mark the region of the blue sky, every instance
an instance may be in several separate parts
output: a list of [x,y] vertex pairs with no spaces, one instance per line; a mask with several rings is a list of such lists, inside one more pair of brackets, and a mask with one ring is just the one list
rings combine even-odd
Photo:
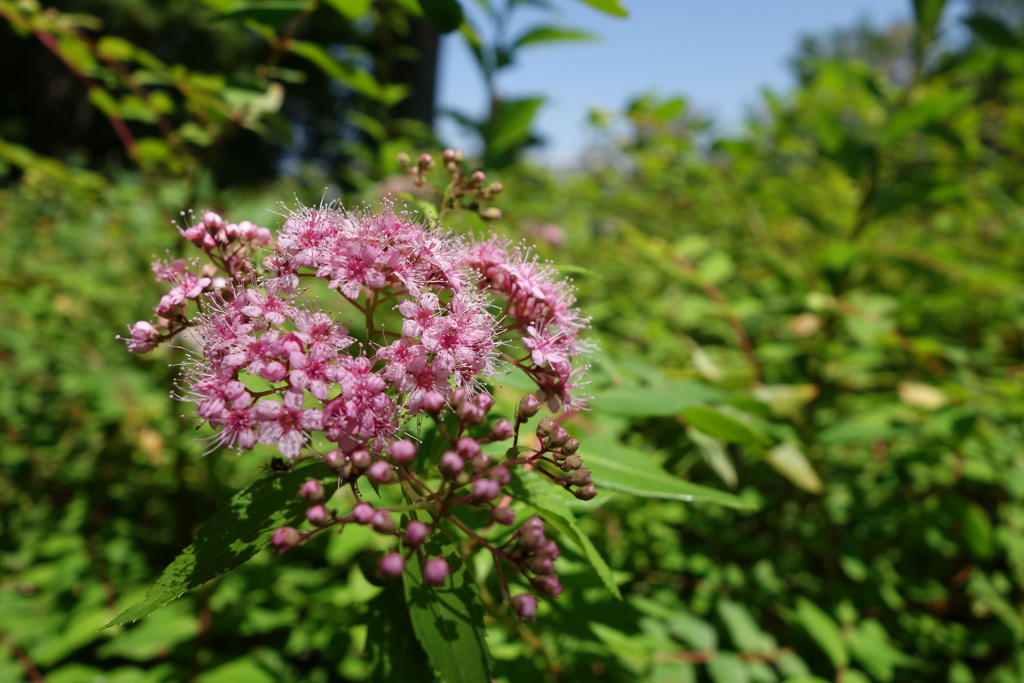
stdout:
[[[588,139],[585,115],[593,106],[620,111],[631,98],[648,91],[664,96],[683,94],[698,112],[713,117],[721,130],[735,130],[748,110],[759,102],[762,88],[784,90],[794,83],[786,62],[795,51],[800,34],[823,34],[837,28],[854,25],[864,17],[878,25],[911,18],[911,0],[621,0],[631,15],[622,20],[602,14],[578,0],[554,0],[560,25],[591,31],[601,37],[598,42],[534,47],[520,52],[516,64],[503,72],[498,87],[506,96],[547,95],[549,100],[540,113],[537,127],[549,144],[538,156],[543,161],[563,166],[576,158]],[[477,115],[486,108],[483,83],[460,36],[445,36],[441,48],[439,105]],[[441,122],[441,134],[452,144],[468,148],[472,137],[453,124]],[[526,7],[516,27],[552,22],[545,13]]]

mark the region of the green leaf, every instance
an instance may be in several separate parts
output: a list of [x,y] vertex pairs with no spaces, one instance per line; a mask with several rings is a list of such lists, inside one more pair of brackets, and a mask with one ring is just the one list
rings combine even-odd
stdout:
[[578,41],[591,42],[597,39],[596,35],[586,31],[554,26],[543,25],[534,27],[522,34],[512,42],[513,48],[520,48],[526,46],[547,43]]
[[978,503],[973,503],[967,506],[962,520],[964,541],[972,554],[979,559],[983,560],[990,559],[995,553],[994,534],[992,524],[986,511]]
[[687,431],[687,436],[706,463],[730,489],[735,489],[738,484],[738,477],[734,466],[720,441],[691,427]]
[[355,21],[368,14],[371,6],[371,0],[326,0],[326,2],[340,14],[350,21]]
[[920,41],[925,44],[930,43],[934,35],[935,30],[938,25],[946,0],[913,0],[913,5],[915,13],[915,17]]
[[[478,587],[471,577],[457,549],[442,530],[438,528],[425,545],[426,557],[442,556],[453,570],[445,585],[436,588],[422,581],[421,555],[413,553],[404,576],[405,594],[413,629],[420,643],[429,656],[431,662],[447,683],[487,683],[490,679],[482,609]],[[431,522],[426,513],[418,512],[421,521]]]
[[600,392],[591,402],[592,410],[630,418],[645,417],[674,416],[691,407],[723,399],[722,392],[701,382],[689,380],[679,380],[653,386],[637,386],[617,388]]
[[838,669],[849,665],[849,657],[838,626],[833,618],[814,604],[805,598],[800,598],[797,604],[797,615],[800,621],[811,637],[829,657],[834,667]]
[[386,683],[392,681],[401,681],[405,683],[432,683],[435,674],[425,664],[426,654],[416,637],[410,618],[402,585],[396,582],[390,584],[376,597],[368,603],[367,630],[367,647],[372,669],[370,680],[376,683]]
[[618,0],[580,0],[584,3],[608,15],[620,17],[628,17],[628,12]]
[[488,154],[498,155],[508,151],[526,141],[530,136],[532,123],[537,111],[546,98],[540,97],[515,100],[508,100],[501,103],[486,126],[486,134],[488,145]]
[[281,0],[276,2],[266,3],[259,3],[249,2],[236,5],[234,9],[220,14],[214,17],[214,21],[229,20],[251,20],[263,25],[275,27],[290,21],[297,15],[304,10],[308,3],[304,0]]
[[553,483],[542,480],[542,474],[535,472],[524,472],[516,467],[512,472],[510,487],[515,498],[529,505],[539,512],[542,518],[553,526],[564,536],[570,539],[588,561],[610,592],[618,599],[622,598],[610,568],[587,536],[583,533],[566,501],[568,494]]
[[603,437],[585,443],[583,453],[584,466],[590,469],[596,487],[638,496],[690,502],[694,501],[714,503],[740,509],[754,509],[756,506],[735,495],[692,483],[679,478],[663,469],[648,454]]
[[283,475],[271,474],[232,496],[228,503],[200,528],[194,540],[166,569],[141,602],[127,609],[105,625],[104,629],[138,620],[172,601],[188,591],[236,568],[249,560],[265,547],[277,527],[296,523],[303,518],[305,503],[297,495],[300,484],[322,472],[322,464],[310,463]]
[[980,13],[976,13],[962,20],[979,39],[997,47],[1022,49],[1021,39],[1017,36],[1002,22],[992,16]]
[[753,444],[766,442],[766,438],[746,422],[717,408],[706,406],[695,406],[682,411],[682,417],[691,426],[714,437],[720,438],[728,442],[742,444]]
[[457,0],[418,0],[420,6],[427,19],[442,33],[448,33],[456,29],[463,23],[463,9]]
[[723,598],[717,602],[717,611],[728,631],[734,645],[737,650],[748,652],[767,652],[777,648],[777,643],[773,637],[762,629],[752,615],[746,605]]
[[765,459],[769,464],[796,486],[810,493],[819,494],[823,491],[822,481],[806,456],[798,447],[791,443],[783,442],[766,452]]

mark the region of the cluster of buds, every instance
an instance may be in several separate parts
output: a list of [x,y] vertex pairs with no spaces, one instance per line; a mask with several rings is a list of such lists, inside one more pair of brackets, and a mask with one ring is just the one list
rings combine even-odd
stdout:
[[422,154],[414,165],[407,154],[401,153],[397,158],[404,171],[411,175],[416,186],[427,189],[437,197],[441,217],[447,210],[462,209],[476,213],[485,220],[498,220],[503,215],[498,207],[484,207],[481,202],[493,201],[503,190],[503,185],[499,182],[486,183],[486,173],[481,170],[468,171],[463,167],[464,159],[463,152],[456,150],[448,149],[443,152],[443,166],[449,180],[444,190],[438,191],[430,184],[428,176],[435,168],[436,164],[432,156],[428,154]]
[[[382,557],[377,571],[383,577],[401,576],[411,555],[417,553],[425,582],[441,586],[452,570],[443,558],[424,555],[425,542],[443,519],[492,553],[498,566],[511,564],[541,595],[553,597],[561,590],[552,570],[557,548],[550,540],[533,546],[538,520],[511,533],[510,545],[494,545],[451,513],[456,506],[488,509],[488,526],[511,528],[516,523],[506,490],[513,466],[537,471],[584,500],[596,493],[575,452],[580,445],[554,420],[540,421],[533,450],[519,448],[519,429],[545,405],[554,412],[584,408],[580,333],[588,323],[576,308],[570,284],[522,248],[497,238],[468,241],[386,203],[382,211],[351,213],[333,205],[299,209],[289,216],[275,241],[267,230],[248,223],[228,224],[213,212],[178,232],[207,256],[206,265],[156,262],[157,279],[172,288],[156,307],[156,322],[135,322],[125,340],[130,351],[143,353],[182,333],[192,340],[176,398],[195,404],[195,415],[213,428],[212,446],[245,451],[260,443],[274,446],[287,461],[319,459],[340,488],[350,489],[355,502],[341,511],[316,478],[305,483],[299,493],[307,503],[308,532],[284,526],[273,535],[273,546],[282,551],[328,528],[359,523],[394,539],[399,549]],[[513,421],[487,418],[494,404],[485,382],[508,368],[526,373],[537,389],[521,402]],[[358,494],[362,478],[374,486],[399,486],[404,506],[376,509]],[[414,435],[423,420],[432,420],[450,448],[423,455]],[[445,152],[445,166],[458,172],[457,190],[485,194],[483,173],[462,174],[460,155]],[[325,310],[302,284],[318,281],[337,294],[338,308]],[[503,578],[502,591],[520,616],[531,616],[537,605],[531,594],[512,597]],[[481,446],[513,439],[504,459],[486,454]],[[433,161],[426,155],[416,165],[417,172],[427,173]],[[414,512],[431,523],[395,516]]]
[[[363,449],[347,452],[335,449],[324,453],[321,460],[337,478],[339,489],[349,487],[354,502],[346,512],[330,506],[323,483],[313,478],[300,485],[299,496],[309,503],[305,517],[311,528],[305,532],[290,526],[276,529],[270,543],[281,553],[332,527],[343,531],[348,524],[367,526],[383,536],[392,538],[398,548],[380,556],[376,572],[381,579],[396,579],[408,570],[410,557],[417,554],[423,581],[434,586],[443,586],[452,569],[443,557],[428,555],[423,547],[441,519],[448,519],[491,553],[496,564],[506,566],[521,575],[537,594],[554,599],[563,591],[553,564],[560,553],[556,541],[546,538],[542,519],[530,516],[502,543],[494,544],[451,514],[458,505],[489,509],[489,526],[514,527],[516,512],[502,503],[502,489],[511,479],[510,467],[539,462],[551,450],[542,444],[530,457],[511,457],[497,461],[484,453],[482,445],[519,437],[509,420],[500,419],[492,423],[485,437],[466,435],[484,421],[493,403],[488,393],[471,397],[459,390],[452,399],[458,424],[453,434],[439,421],[437,426],[452,447],[437,458],[436,466],[439,476],[429,480],[416,472],[425,469],[416,443],[410,439],[392,440],[386,453],[375,454]],[[358,482],[362,476],[377,486],[394,485],[402,487],[407,505],[377,508],[360,497]],[[503,571],[499,571],[502,592],[521,619],[534,616],[537,598],[530,593],[512,596]],[[395,516],[414,508],[429,515],[433,524],[410,518],[396,524]]]

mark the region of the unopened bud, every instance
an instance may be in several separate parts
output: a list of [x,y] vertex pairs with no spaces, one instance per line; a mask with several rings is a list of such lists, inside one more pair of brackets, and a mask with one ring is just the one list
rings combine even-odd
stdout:
[[390,448],[392,460],[398,465],[406,466],[412,462],[416,454],[417,450],[416,446],[411,440],[403,439],[392,443]]
[[431,527],[424,523],[416,520],[408,522],[404,535],[405,541],[410,547],[419,547],[431,533]]
[[378,484],[388,484],[393,482],[395,478],[394,472],[389,464],[381,459],[371,464],[366,473],[367,477],[372,481]]
[[486,417],[485,412],[473,403],[466,401],[457,407],[456,414],[460,422],[466,425],[478,425],[483,423]]
[[353,509],[352,514],[353,518],[357,523],[365,525],[371,523],[374,517],[376,512],[370,503],[358,503]]
[[398,153],[396,158],[399,164],[404,168],[408,168],[411,162],[410,156],[406,153],[402,152]]
[[482,184],[486,178],[485,174],[482,170],[478,170],[473,172],[470,176],[470,180],[473,184],[478,185]]
[[536,429],[537,438],[541,440],[547,440],[555,428],[556,430],[559,426],[552,418],[546,417],[540,421]]
[[446,402],[444,396],[439,392],[432,390],[425,395],[423,403],[425,411],[429,414],[434,415],[438,414],[444,407]]
[[528,593],[524,593],[511,597],[509,603],[519,618],[524,619],[531,619],[535,616],[537,607],[537,601],[536,597]]
[[534,550],[542,546],[546,540],[544,534],[545,531],[543,523],[538,517],[531,517],[523,523],[520,529],[520,535],[518,541],[519,546],[526,550]]
[[329,510],[322,504],[317,504],[307,509],[306,514],[306,519],[315,526],[325,526],[331,521],[332,516]]
[[502,418],[492,424],[490,431],[490,439],[497,441],[502,441],[512,437],[514,433],[513,425],[506,418]]
[[501,486],[504,486],[509,484],[511,480],[511,474],[507,468],[503,466],[497,466],[489,471],[488,477],[493,480]]
[[494,397],[487,393],[480,393],[475,397],[474,402],[484,413],[488,412],[494,405]]
[[439,586],[443,584],[451,572],[449,565],[443,558],[435,557],[427,560],[423,567],[423,580],[428,583],[435,586]]
[[538,412],[541,404],[540,400],[535,396],[531,394],[524,396],[520,401],[516,413],[516,420],[520,423],[525,423]]
[[585,468],[580,468],[572,472],[568,479],[570,484],[574,486],[586,486],[591,484],[591,474],[589,470]]
[[575,490],[573,494],[577,499],[587,501],[592,500],[597,494],[596,487],[592,484],[591,484]]
[[478,479],[473,481],[471,497],[474,503],[481,504],[489,502],[495,498],[500,494],[500,487],[497,482],[489,479]]
[[571,472],[579,469],[583,463],[582,457],[577,455],[572,455],[565,458],[565,459],[560,465],[561,469],[566,472]]
[[444,163],[449,163],[455,160],[455,151],[449,148],[450,149],[445,149],[442,156]]
[[323,502],[325,493],[323,485],[318,480],[310,479],[305,482],[300,486],[299,495],[304,499],[310,502],[317,503]]
[[532,582],[533,586],[540,592],[546,596],[553,598],[558,596],[564,589],[555,575],[550,574],[537,577]]
[[282,553],[290,549],[299,543],[302,539],[302,534],[295,528],[288,526],[276,528],[271,538],[271,545],[278,553]]
[[356,469],[361,472],[366,470],[372,463],[372,458],[370,453],[365,450],[355,450],[350,456],[350,460]]
[[566,455],[571,455],[577,452],[580,445],[580,442],[576,439],[570,436],[562,445],[561,448],[562,453]]
[[462,458],[469,461],[481,453],[481,449],[479,443],[474,439],[470,437],[462,437],[456,444],[456,450]]
[[433,160],[431,154],[424,153],[419,157],[418,164],[420,170],[430,170],[433,166]]
[[400,554],[396,552],[392,552],[385,555],[380,559],[378,567],[378,572],[381,577],[387,579],[393,579],[401,576],[405,568],[405,558]]
[[528,569],[532,572],[539,575],[554,574],[554,558],[546,555],[533,557],[524,563]]
[[385,510],[377,510],[374,515],[371,521],[372,526],[378,533],[385,534],[391,534],[395,532],[396,528],[392,515]]
[[502,211],[497,207],[487,207],[479,210],[478,215],[485,220],[500,220],[502,217]]
[[504,526],[510,526],[514,524],[515,520],[515,512],[510,508],[494,508],[492,511],[492,517],[495,522]]
[[442,474],[445,478],[452,479],[456,478],[459,474],[463,472],[464,462],[462,458],[454,451],[447,451],[441,457],[439,463],[439,468]]

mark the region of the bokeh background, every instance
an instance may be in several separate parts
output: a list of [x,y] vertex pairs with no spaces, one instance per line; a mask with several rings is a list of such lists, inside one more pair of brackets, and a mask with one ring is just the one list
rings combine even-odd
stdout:
[[[757,509],[608,492],[575,512],[615,572],[624,600],[610,595],[571,544],[558,564],[567,591],[523,628],[499,612],[488,618],[488,639],[499,680],[775,682],[1024,681],[1024,291],[1024,3],[1014,0],[830,3],[703,3],[507,0],[174,0],[169,2],[0,0],[0,681],[372,681],[380,627],[367,624],[381,589],[361,569],[383,549],[372,535],[352,528],[278,558],[268,553],[128,627],[97,630],[144,592],[226,497],[261,475],[273,452],[209,455],[183,405],[169,399],[180,349],[132,357],[113,336],[149,316],[160,292],[148,265],[152,254],[184,253],[169,222],[191,207],[275,227],[279,202],[376,202],[386,195],[418,201],[395,159],[458,145],[504,189],[494,230],[528,240],[578,284],[580,304],[593,318],[592,410],[566,423],[588,452],[618,458],[627,472],[650,468],[736,495]],[[453,228],[480,232],[489,224],[460,214]]]

